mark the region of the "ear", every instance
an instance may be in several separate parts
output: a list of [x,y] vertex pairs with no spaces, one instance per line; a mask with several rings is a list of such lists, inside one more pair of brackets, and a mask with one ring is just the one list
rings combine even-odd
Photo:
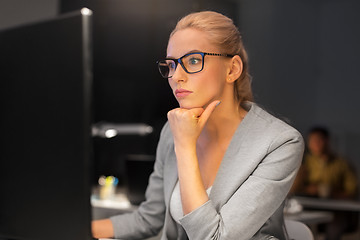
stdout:
[[240,57],[241,56],[235,55],[231,60],[229,64],[229,71],[227,75],[226,81],[229,83],[231,83],[238,79],[240,76],[243,70],[243,63]]

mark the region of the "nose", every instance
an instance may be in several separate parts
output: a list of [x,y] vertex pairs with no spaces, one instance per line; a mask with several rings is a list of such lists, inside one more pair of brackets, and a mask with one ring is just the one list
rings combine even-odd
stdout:
[[177,65],[174,72],[172,77],[170,78],[174,81],[177,82],[182,81],[186,81],[187,79],[187,75],[184,69],[183,70],[183,66],[178,62],[177,61]]

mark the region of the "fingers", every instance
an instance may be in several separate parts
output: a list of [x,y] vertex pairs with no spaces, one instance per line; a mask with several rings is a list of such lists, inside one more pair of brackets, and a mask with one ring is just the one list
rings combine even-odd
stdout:
[[167,115],[169,120],[172,119],[187,119],[192,121],[195,120],[197,121],[201,115],[204,111],[205,110],[201,108],[185,109],[180,108],[176,108],[169,111]]
[[197,108],[187,109],[177,108],[172,110],[168,112],[168,117],[185,118],[192,120],[198,120],[204,124],[206,123],[212,113],[215,109],[220,103],[220,101],[219,100],[215,100],[207,106],[205,110],[202,108]]
[[167,115],[171,130],[173,134],[175,143],[181,146],[185,145],[189,145],[196,144],[197,139],[213,111],[220,101],[216,100],[218,101],[214,101],[207,106],[205,110],[202,108],[195,108],[189,109],[177,108],[169,111]]
[[218,100],[216,100],[214,101],[208,105],[201,115],[200,119],[199,117],[199,122],[201,125],[205,125],[205,124],[209,118],[212,113],[215,109],[220,103],[220,101]]
[[203,114],[204,110],[203,108],[192,108],[194,109],[190,109],[189,111],[191,114],[193,118],[199,119],[199,117]]

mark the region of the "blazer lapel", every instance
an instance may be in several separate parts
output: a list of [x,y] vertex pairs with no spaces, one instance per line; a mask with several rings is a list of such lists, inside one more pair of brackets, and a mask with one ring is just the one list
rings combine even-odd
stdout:
[[255,119],[253,115],[253,105],[247,114],[236,130],[227,150],[221,163],[215,180],[209,197],[212,201],[216,209],[219,210],[228,200],[233,194],[256,168],[257,164],[247,157],[247,139],[251,128]]
[[165,182],[164,186],[164,190],[165,204],[169,205],[170,198],[174,188],[178,179],[178,175],[176,157],[174,151],[174,146],[173,144],[169,145],[171,146],[169,150],[171,154],[168,154],[169,158],[165,163],[164,172],[164,182]]

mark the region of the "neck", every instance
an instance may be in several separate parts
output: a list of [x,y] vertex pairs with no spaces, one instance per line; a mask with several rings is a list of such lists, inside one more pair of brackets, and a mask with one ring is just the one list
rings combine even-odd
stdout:
[[208,120],[199,138],[205,139],[208,141],[221,139],[226,138],[231,138],[238,126],[241,122],[247,113],[244,109],[239,106],[235,101],[222,101],[220,105],[216,108]]

